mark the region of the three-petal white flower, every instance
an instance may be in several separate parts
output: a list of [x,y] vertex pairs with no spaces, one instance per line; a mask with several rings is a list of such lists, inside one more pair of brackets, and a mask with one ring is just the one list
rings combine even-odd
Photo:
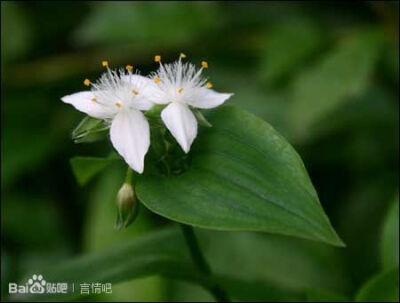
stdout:
[[[145,77],[122,70],[118,72],[111,70],[107,68],[107,70],[96,83],[91,83],[92,89],[65,96],[61,100],[72,105],[78,110],[83,112],[94,118],[103,119],[110,122],[110,136],[113,146],[124,159],[132,169],[141,174],[144,169],[144,158],[150,145],[150,132],[148,122],[141,111],[149,110],[154,104],[147,98],[150,92],[148,83],[152,84],[152,81]],[[87,85],[89,85],[89,80],[85,80]]]
[[201,76],[203,69],[209,66],[206,62],[202,62],[202,67],[198,70],[192,63],[184,63],[180,59],[170,64],[160,64],[158,71],[152,74],[153,84],[149,91],[149,97],[152,102],[159,104],[168,104],[161,113],[161,118],[168,129],[175,138],[186,154],[188,153],[193,142],[197,134],[197,121],[189,106],[202,109],[208,109],[216,107],[220,105],[234,94],[219,93],[211,89],[211,84]]

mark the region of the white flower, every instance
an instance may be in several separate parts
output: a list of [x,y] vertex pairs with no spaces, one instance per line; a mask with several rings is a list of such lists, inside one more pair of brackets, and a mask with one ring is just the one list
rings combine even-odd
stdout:
[[[110,136],[112,144],[118,152],[124,159],[130,167],[139,173],[142,173],[144,168],[144,158],[148,150],[150,143],[150,134],[148,122],[141,111],[150,109],[154,104],[148,100],[149,87],[148,84],[153,82],[147,78],[136,74],[131,74],[132,67],[127,65],[128,73],[122,69],[117,72],[112,70],[107,67],[107,70],[96,83],[91,83],[87,78],[83,83],[88,86],[91,85],[91,91],[84,91],[65,96],[61,100],[72,105],[77,109],[87,114],[92,117],[105,120],[110,122]],[[106,61],[104,61],[102,66],[107,66]]]
[[234,94],[218,93],[210,88],[213,85],[201,76],[203,69],[208,67],[207,62],[203,61],[201,69],[197,69],[192,63],[182,63],[181,58],[185,58],[185,54],[181,54],[180,59],[170,64],[162,64],[160,61],[160,56],[155,56],[155,61],[160,63],[158,71],[152,74],[153,83],[149,97],[152,102],[160,104],[169,104],[163,110],[161,114],[161,118],[168,129],[183,149],[185,153],[188,153],[193,142],[197,134],[197,122],[195,117],[189,107],[204,109],[218,107]]

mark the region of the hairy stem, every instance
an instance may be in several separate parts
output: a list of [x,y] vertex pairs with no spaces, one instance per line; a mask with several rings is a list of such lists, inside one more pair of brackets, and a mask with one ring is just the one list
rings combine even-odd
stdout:
[[[196,236],[192,227],[188,225],[180,224],[184,237],[189,249],[191,257],[195,265],[199,270],[203,274],[208,277],[213,278],[213,275],[210,267],[203,255],[201,250]],[[217,301],[222,302],[228,302],[230,301],[224,289],[216,282],[214,282],[213,286],[209,287],[209,290],[216,299]]]

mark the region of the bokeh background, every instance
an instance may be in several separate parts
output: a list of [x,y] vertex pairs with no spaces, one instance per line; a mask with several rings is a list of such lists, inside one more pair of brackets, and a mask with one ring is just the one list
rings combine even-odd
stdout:
[[[165,61],[173,60],[183,51],[192,62],[209,61],[208,74],[217,90],[236,93],[228,104],[237,105],[265,119],[287,138],[302,156],[324,208],[347,247],[340,249],[304,240],[265,234],[200,231],[207,257],[214,269],[242,277],[263,286],[246,289],[249,300],[283,300],[312,299],[323,293],[337,294],[337,298],[352,298],[359,287],[373,275],[399,261],[382,259],[382,229],[390,209],[398,200],[398,83],[399,79],[398,2],[275,2],[56,2],[19,2],[1,1],[1,78],[2,84],[1,173],[2,199],[1,212],[2,234],[1,263],[2,299],[6,299],[8,282],[21,280],[27,272],[63,262],[75,256],[111,248],[115,244],[167,225],[168,221],[144,210],[137,221],[124,231],[115,231],[113,226],[116,215],[115,195],[124,179],[124,167],[114,166],[92,180],[88,186],[80,187],[72,175],[69,158],[79,155],[106,156],[111,150],[110,142],[104,141],[88,144],[73,144],[70,131],[85,116],[59,100],[61,96],[84,89],[82,82],[85,77],[94,79],[102,72],[101,59],[109,60],[111,66],[135,65],[144,73],[157,68],[152,57],[160,53]],[[112,294],[88,299],[113,301],[212,300],[211,296],[198,286],[154,276],[114,285]]]

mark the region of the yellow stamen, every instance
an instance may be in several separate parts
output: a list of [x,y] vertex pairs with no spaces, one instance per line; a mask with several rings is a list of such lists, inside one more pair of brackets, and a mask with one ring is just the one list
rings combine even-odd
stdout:
[[155,63],[156,62],[160,62],[161,60],[161,56],[160,55],[156,55],[154,58]]
[[186,54],[182,53],[180,53],[180,58],[186,58]]
[[97,102],[97,98],[95,97],[94,96],[91,100],[91,101],[96,102]]
[[208,68],[208,62],[204,61],[203,62],[202,60],[201,65],[203,68]]
[[133,66],[131,65],[126,65],[125,69],[126,67],[126,70],[130,71],[133,70]]
[[157,84],[161,82],[161,79],[158,77],[156,77],[152,80]]
[[118,100],[115,104],[116,107],[120,108],[122,104],[121,101]]
[[84,85],[86,86],[90,86],[91,83],[89,79],[86,78],[83,82]]
[[108,61],[104,60],[102,62],[102,66],[104,67],[108,67]]
[[134,95],[138,95],[139,93],[140,92],[135,89],[133,89],[132,92]]
[[213,87],[213,86],[211,82],[207,82],[205,86],[205,87],[209,89]]
[[178,90],[178,93],[182,93],[183,89],[181,86]]

